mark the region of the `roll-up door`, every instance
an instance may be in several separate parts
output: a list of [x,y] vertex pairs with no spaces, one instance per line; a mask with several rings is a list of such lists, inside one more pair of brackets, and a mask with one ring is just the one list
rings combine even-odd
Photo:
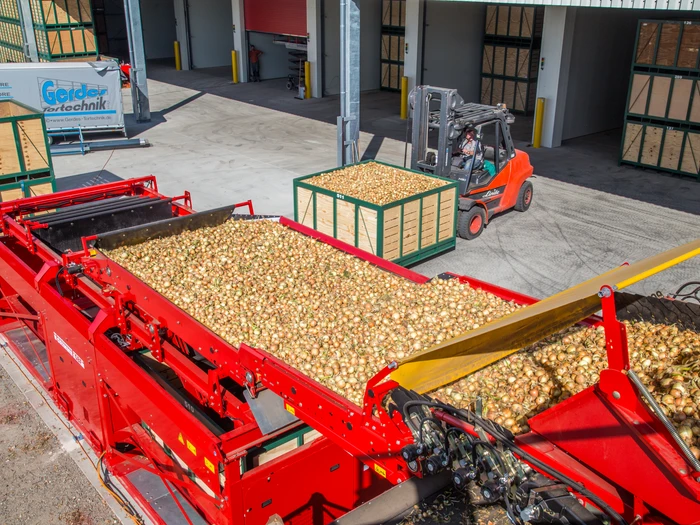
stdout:
[[307,37],[307,15],[306,0],[245,0],[245,20],[246,30],[250,31]]

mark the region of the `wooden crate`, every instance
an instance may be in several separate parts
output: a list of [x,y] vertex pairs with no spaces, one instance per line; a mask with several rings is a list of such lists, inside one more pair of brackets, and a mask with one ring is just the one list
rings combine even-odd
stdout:
[[[335,169],[294,179],[294,215],[295,221],[366,251],[405,266],[413,264],[455,247],[458,194],[457,182],[421,173],[427,177],[438,178],[447,182],[444,186],[381,206],[309,184],[307,180],[323,173],[329,173]],[[407,172],[401,167],[390,166]]]
[[622,144],[621,162],[632,165],[648,167],[668,172],[693,176],[700,179],[700,132],[675,128],[667,126],[660,126],[634,122],[626,122]]
[[31,0],[31,4],[32,16],[34,24],[45,26],[87,25],[92,23],[92,10],[90,0]]
[[700,81],[694,78],[678,75],[632,72],[627,109],[628,115],[652,118],[679,122],[700,123]]
[[19,12],[18,7],[17,0],[0,0],[0,17],[2,18],[14,20],[19,21]]
[[45,56],[50,59],[76,55],[97,55],[97,45],[93,29],[91,27],[73,26],[68,27],[56,28],[35,28],[35,32],[39,54]]
[[697,70],[700,66],[699,62],[700,56],[700,21],[673,21],[641,20],[638,27],[636,49],[634,60],[634,64],[640,66],[653,66],[660,68]]
[[12,182],[17,183],[34,175],[49,173],[53,173],[43,113],[15,101],[0,101],[0,184]]
[[497,5],[487,5],[485,24],[485,34],[490,35],[503,37],[526,38],[535,38],[541,36],[543,27],[544,9],[540,7]]

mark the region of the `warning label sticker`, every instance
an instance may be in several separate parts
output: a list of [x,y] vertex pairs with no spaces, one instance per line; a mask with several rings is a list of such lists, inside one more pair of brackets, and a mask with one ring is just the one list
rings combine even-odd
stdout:
[[84,369],[85,367],[84,361],[59,335],[54,332],[53,335],[56,342],[61,346],[62,346],[67,353]]

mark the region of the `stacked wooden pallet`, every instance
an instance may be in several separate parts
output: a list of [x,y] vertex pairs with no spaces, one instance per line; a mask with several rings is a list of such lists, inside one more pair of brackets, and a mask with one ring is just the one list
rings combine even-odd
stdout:
[[0,0],[0,63],[19,62],[25,62],[26,58],[23,49],[23,39],[18,5],[16,0]]
[[41,58],[52,60],[97,55],[97,47],[90,0],[31,0],[31,9],[38,51]]
[[[30,0],[32,23],[40,61],[44,62],[96,56],[98,52],[91,10],[90,0]],[[0,0],[0,62],[25,62],[24,43],[17,0]]]
[[52,193],[55,188],[54,178],[43,113],[15,101],[0,101],[0,201],[4,202],[24,197]]
[[536,96],[536,86],[544,10],[538,7],[529,7],[502,5],[487,5],[482,63],[481,103],[491,105],[504,103],[515,113],[531,113],[534,108]]
[[635,56],[633,61],[621,153],[621,163],[649,167],[669,172],[700,177],[700,21],[650,21],[642,20],[639,24]]

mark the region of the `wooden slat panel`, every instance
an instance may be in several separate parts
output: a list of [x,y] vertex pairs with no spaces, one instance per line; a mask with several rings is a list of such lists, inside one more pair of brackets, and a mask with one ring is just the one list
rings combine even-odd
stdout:
[[373,254],[378,255],[377,250],[378,246],[377,245],[378,216],[377,211],[364,207],[360,207],[358,215],[358,247]]
[[530,61],[529,63],[530,55],[530,49],[519,48],[518,51],[517,67],[516,76],[523,78],[527,78],[530,67]]
[[421,249],[436,243],[436,233],[438,214],[437,203],[438,197],[437,193],[423,198],[422,209]]
[[498,75],[504,75],[505,65],[505,52],[506,48],[502,46],[494,46],[493,74]]
[[519,111],[525,111],[528,97],[527,88],[528,85],[525,81],[516,83],[515,93],[514,108]]
[[687,119],[690,97],[693,85],[693,80],[676,78],[674,81],[670,105],[667,118],[685,121]]
[[641,155],[641,163],[651,166],[657,166],[660,152],[661,141],[663,134],[663,128],[652,126],[646,126],[644,133],[644,138]]
[[690,111],[689,120],[692,122],[700,122],[700,82],[695,81],[693,99]]
[[504,82],[502,79],[494,78],[492,82],[493,83],[493,87],[491,100],[491,104],[495,105],[503,102],[503,92]]
[[650,116],[665,118],[671,81],[670,77],[655,76],[652,81],[651,92],[647,114]]
[[643,125],[628,123],[626,125],[623,146],[622,159],[631,162],[639,163],[639,155],[641,143],[643,135]]
[[680,23],[673,23],[668,22],[663,23],[657,51],[655,64],[665,66],[674,66],[674,63],[678,46],[678,40],[680,33]]
[[333,236],[334,234],[334,198],[325,194],[317,193],[316,196],[316,212],[317,216],[316,221],[316,229],[321,232]]
[[660,167],[674,170],[678,170],[679,166],[681,150],[685,133],[683,131],[673,130],[666,130],[665,135],[663,149],[660,162]]
[[53,186],[51,182],[47,183],[30,185],[29,189],[30,196],[44,195],[53,193]]
[[511,6],[510,12],[509,29],[509,36],[520,37],[520,25],[521,21],[522,7],[516,6]]
[[438,222],[439,226],[439,235],[438,240],[442,241],[452,236],[454,228],[454,221],[455,194],[455,190],[446,190],[441,192],[440,197],[440,205]]
[[496,28],[496,22],[498,10],[498,6],[488,5],[486,9],[486,16],[485,33],[489,35],[494,35]]
[[337,238],[352,245],[355,245],[355,204],[343,200],[337,199],[336,202],[336,220]]
[[483,77],[481,81],[481,95],[480,100],[482,104],[491,105],[492,79],[488,77]]
[[499,5],[497,19],[498,17],[497,34],[505,36],[508,34],[509,20],[509,6],[505,5],[500,6]]
[[20,188],[18,188],[0,191],[0,202],[6,202],[12,200],[18,199],[23,197],[22,191]]
[[399,248],[400,226],[399,222],[400,218],[400,205],[384,211],[383,249],[382,257],[386,259],[391,260],[398,258],[400,254]]
[[506,80],[504,83],[504,88],[503,99],[501,102],[505,103],[508,108],[514,107],[515,94],[516,88],[516,81]]
[[635,55],[635,62],[641,64],[653,64],[654,58],[654,48],[656,41],[659,24],[657,23],[643,22],[640,27],[638,38],[637,49]]
[[418,250],[419,218],[420,199],[415,200],[404,204],[404,211],[402,229],[402,236],[403,242],[402,257]]
[[505,68],[505,75],[510,77],[514,77],[517,75],[518,57],[518,49],[516,48],[510,47],[506,49]]
[[297,190],[297,212],[298,222],[302,224],[313,228],[314,222],[313,192],[307,189],[299,187]]
[[636,73],[633,76],[629,99],[629,103],[628,112],[645,116],[646,107],[651,81],[651,75]]
[[482,73],[489,74],[493,73],[493,60],[494,46],[485,44],[484,46],[482,60]]
[[700,25],[685,25],[681,39],[681,44],[678,55],[677,66],[681,68],[695,69],[697,63],[698,55],[700,48]]
[[41,120],[36,119],[16,122],[19,130],[20,142],[26,171],[30,171],[49,168],[48,160],[49,156],[47,149]]
[[523,13],[522,31],[520,36],[528,38],[532,37],[533,32],[535,28],[535,8],[529,7],[525,7]]
[[686,141],[681,166],[681,171],[695,175],[700,174],[700,134],[688,132],[686,137]]
[[20,171],[20,163],[13,130],[13,126],[11,122],[0,123],[0,175],[6,175],[16,173]]

